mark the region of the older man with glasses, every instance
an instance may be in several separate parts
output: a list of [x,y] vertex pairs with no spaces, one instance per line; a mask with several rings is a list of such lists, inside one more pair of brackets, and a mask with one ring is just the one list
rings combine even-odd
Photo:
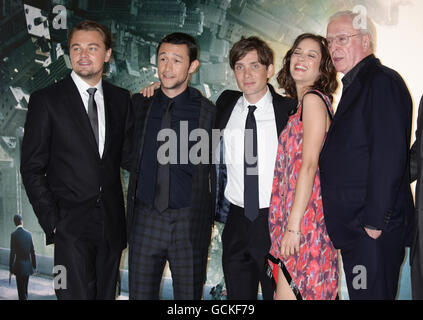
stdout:
[[327,30],[327,38],[332,59],[337,71],[344,74],[342,96],[321,154],[319,163],[325,219],[329,235],[335,246],[341,250],[344,268],[350,299],[395,299],[397,291],[400,268],[404,258],[405,246],[410,244],[413,224],[413,203],[409,180],[409,169],[408,152],[410,144],[412,113],[412,102],[408,89],[398,73],[382,65],[374,55],[375,28],[371,20],[348,11],[338,13],[331,17]]

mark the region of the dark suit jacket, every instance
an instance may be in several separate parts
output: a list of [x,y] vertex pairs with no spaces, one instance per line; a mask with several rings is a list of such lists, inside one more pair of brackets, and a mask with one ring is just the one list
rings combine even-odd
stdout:
[[410,151],[410,162],[411,182],[417,180],[415,194],[416,207],[415,216],[415,225],[416,229],[413,238],[412,246],[410,254],[410,263],[413,264],[415,258],[417,264],[422,264],[423,254],[423,191],[422,187],[423,179],[423,111],[423,96],[419,105],[416,134],[416,139]]
[[319,160],[322,194],[326,226],[330,237],[336,248],[340,248],[354,241],[364,231],[363,227],[367,225],[388,232],[400,228],[410,227],[413,213],[413,203],[409,180],[409,164],[408,153],[410,141],[412,112],[412,101],[406,85],[398,73],[382,65],[378,59],[373,56],[362,68],[348,88],[343,94],[327,136]]
[[97,146],[86,111],[76,85],[70,76],[53,85],[33,93],[30,98],[22,146],[21,173],[26,192],[41,226],[46,234],[47,245],[54,241],[53,230],[57,227],[57,232],[74,240],[78,237],[92,209],[96,206],[101,206],[104,213],[104,233],[113,248],[120,249],[126,247],[125,219],[124,203],[120,172],[122,154],[130,151],[130,144],[124,144],[125,135],[131,130],[131,104],[129,92],[103,81],[103,87],[105,107],[105,143],[103,157],[100,158]]
[[[297,103],[296,101],[280,95],[276,93],[273,87],[269,84],[268,86],[273,98],[273,104],[278,137],[285,127],[289,117],[289,115],[295,113]],[[216,103],[217,110],[216,123],[215,128],[221,130],[225,129],[234,108],[237,102],[243,93],[239,91],[227,90],[221,94]],[[229,210],[229,201],[224,196],[224,191],[226,187],[227,176],[226,175],[226,166],[222,162],[217,166],[217,174],[216,172],[217,181],[212,182],[217,193],[216,206],[216,221],[225,223]],[[214,149],[218,148],[214,145]]]
[[[191,205],[190,209],[192,213],[191,217],[190,236],[193,246],[206,254],[211,238],[211,230],[214,218],[214,200],[213,193],[211,189],[211,175],[214,175],[213,165],[211,161],[211,138],[209,144],[209,163],[195,165],[192,178]],[[128,233],[130,239],[134,231],[132,228],[134,221],[134,209],[137,191],[141,160],[143,156],[143,148],[149,113],[154,100],[157,96],[158,90],[152,98],[146,98],[140,94],[133,95],[133,104],[136,122],[133,140],[133,150],[131,162],[130,179],[128,189],[128,207],[127,211]],[[199,128],[203,129],[208,133],[208,137],[212,137],[212,130],[215,119],[216,109],[212,103],[201,95],[199,91],[189,86],[190,96],[201,96],[201,107],[199,121]]]
[[15,230],[11,235],[10,251],[9,268],[10,272],[18,276],[29,276],[33,273],[36,268],[36,258],[32,238],[31,233],[27,231],[20,227]]

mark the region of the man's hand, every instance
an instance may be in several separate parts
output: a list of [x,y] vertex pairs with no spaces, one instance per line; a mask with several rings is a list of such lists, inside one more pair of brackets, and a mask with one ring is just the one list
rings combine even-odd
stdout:
[[382,230],[377,230],[371,229],[364,227],[364,229],[368,235],[370,237],[376,240],[377,239],[381,236],[382,232]]
[[159,82],[154,82],[149,86],[140,90],[140,92],[144,97],[149,98],[153,96],[156,89],[160,88],[161,83]]

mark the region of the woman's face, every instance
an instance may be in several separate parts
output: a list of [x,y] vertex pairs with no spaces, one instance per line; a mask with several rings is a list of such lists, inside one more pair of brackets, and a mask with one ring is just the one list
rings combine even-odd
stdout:
[[297,86],[305,87],[303,86],[312,86],[318,78],[320,74],[320,66],[322,55],[319,43],[312,39],[308,38],[302,40],[294,50],[291,56],[290,67],[290,73]]

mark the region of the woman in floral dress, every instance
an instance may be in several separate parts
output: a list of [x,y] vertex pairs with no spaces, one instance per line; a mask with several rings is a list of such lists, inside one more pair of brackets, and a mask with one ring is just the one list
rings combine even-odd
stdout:
[[276,282],[275,299],[302,299],[317,300],[336,299],[338,284],[338,262],[337,253],[328,236],[324,220],[318,164],[319,156],[333,115],[332,102],[332,95],[337,88],[336,72],[330,57],[326,41],[323,37],[311,34],[303,34],[296,39],[293,46],[287,53],[284,59],[283,67],[277,78],[279,84],[291,98],[298,100],[298,106],[295,114],[291,115],[286,127],[280,136],[273,185],[269,216],[269,225],[272,244],[269,255],[269,275],[273,276]]

